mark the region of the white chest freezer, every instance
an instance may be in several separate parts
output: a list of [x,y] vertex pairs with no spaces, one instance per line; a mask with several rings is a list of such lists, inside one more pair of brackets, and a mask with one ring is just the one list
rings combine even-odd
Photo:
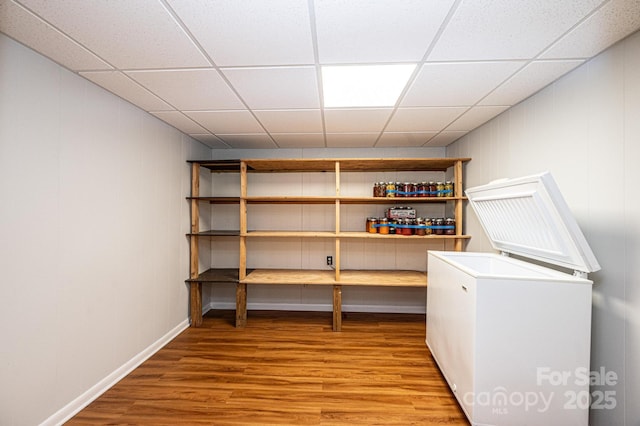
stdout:
[[[467,190],[466,194],[493,246],[504,254],[428,251],[427,326],[426,343],[450,387],[472,425],[588,425],[592,283],[585,274],[601,269],[549,173],[497,182]],[[572,269],[574,275],[539,265],[540,261]],[[508,254],[534,259],[538,264],[512,258]]]

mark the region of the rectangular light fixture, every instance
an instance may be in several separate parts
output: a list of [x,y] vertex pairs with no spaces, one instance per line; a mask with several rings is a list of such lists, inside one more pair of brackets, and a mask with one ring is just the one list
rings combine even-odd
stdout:
[[352,65],[322,66],[322,75],[324,102],[324,107],[385,107],[394,106],[416,67],[416,64],[391,64],[387,65]]

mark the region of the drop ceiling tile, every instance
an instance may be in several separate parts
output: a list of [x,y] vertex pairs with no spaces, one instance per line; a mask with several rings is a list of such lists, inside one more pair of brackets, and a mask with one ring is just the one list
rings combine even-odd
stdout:
[[97,56],[74,41],[41,19],[14,2],[8,1],[0,1],[0,32],[4,33],[68,68],[75,71],[94,69],[112,69],[112,67]]
[[173,108],[166,103],[120,71],[96,71],[94,72],[80,72],[79,74],[84,77],[120,97],[147,111],[157,111],[172,110]]
[[385,130],[394,132],[435,131],[439,131],[443,129],[467,110],[467,107],[425,107],[421,108],[399,108],[395,113]]
[[261,68],[229,68],[221,70],[251,109],[288,109],[292,108],[311,109],[316,109],[320,107],[317,76],[315,67],[265,67]]
[[261,134],[229,134],[219,135],[217,136],[232,148],[239,149],[265,149],[278,148],[268,134],[263,133]]
[[179,110],[240,109],[244,109],[244,105],[220,75],[218,71],[213,69],[138,71],[127,72],[128,75]]
[[272,137],[280,148],[321,148],[325,147],[324,133],[271,133]]
[[384,132],[375,147],[417,147],[422,146],[437,134],[437,132]]
[[215,136],[208,133],[206,134],[189,134],[189,136],[203,143],[211,148],[218,149],[222,149],[229,148],[229,146],[221,140]]
[[522,2],[507,0],[495,0],[490,3],[479,1],[468,1],[462,2],[446,27],[428,58],[431,61],[474,60],[522,59],[534,57],[584,18],[604,1],[602,0],[560,1],[556,0],[541,0]]
[[268,65],[287,64],[314,64],[314,55],[308,6],[306,1],[292,0],[267,1],[261,0],[218,0],[214,2],[208,0],[186,1],[180,0],[170,0],[169,4],[218,66]]
[[540,57],[544,59],[561,58],[588,58],[594,56],[614,43],[635,31],[640,27],[640,0],[615,0],[608,3],[553,45],[544,53]]
[[470,131],[481,125],[500,114],[509,108],[508,106],[475,106],[470,109],[459,118],[456,121],[446,128],[447,131]]
[[326,133],[326,146],[332,148],[370,148],[374,146],[379,134],[380,133]]
[[419,73],[400,103],[402,107],[423,106],[469,106],[473,105],[493,89],[497,85],[505,80],[524,65],[524,61],[506,61],[502,62],[472,62],[450,63],[428,63],[423,65]]
[[567,60],[565,61],[535,61],[529,64],[479,102],[480,105],[514,105],[536,92],[540,90],[566,73],[583,63],[583,60]]
[[160,111],[158,112],[152,112],[153,115],[166,122],[184,133],[189,134],[202,134],[207,133],[207,130],[202,127],[186,116],[182,113],[178,111]]
[[215,134],[233,134],[264,133],[264,130],[249,111],[191,111],[185,112],[186,115],[211,132]]
[[394,109],[388,108],[367,108],[357,109],[353,109],[325,109],[325,127],[327,132],[332,133],[357,133],[380,132],[383,128]]
[[425,146],[430,147],[444,147],[452,143],[469,132],[462,131],[443,131],[435,136],[429,140]]
[[323,131],[321,113],[319,109],[309,109],[307,110],[254,110],[255,115],[260,121],[269,133],[317,133]]
[[371,1],[367,0],[315,0],[315,11],[319,58],[321,63],[393,62],[398,61],[418,61],[422,59],[453,3],[451,0],[434,2],[427,2],[420,0]]
[[60,2],[44,0],[20,0],[23,4],[93,52],[100,52],[101,57],[119,69],[211,66],[208,61],[160,1],[151,2],[146,0],[110,1],[74,1],[71,7],[61,7]]

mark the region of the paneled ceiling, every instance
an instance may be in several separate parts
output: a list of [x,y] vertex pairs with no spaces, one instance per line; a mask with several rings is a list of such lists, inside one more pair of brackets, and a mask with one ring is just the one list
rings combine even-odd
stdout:
[[[445,146],[559,78],[609,46],[640,28],[640,0],[130,0],[0,0],[0,31],[141,108],[213,148],[406,147]],[[392,107],[324,108],[320,66],[325,65],[418,63],[396,104]]]

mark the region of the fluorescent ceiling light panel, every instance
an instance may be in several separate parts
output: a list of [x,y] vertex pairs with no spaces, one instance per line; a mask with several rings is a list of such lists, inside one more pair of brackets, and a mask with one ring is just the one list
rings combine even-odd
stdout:
[[345,66],[322,66],[322,73],[324,100],[324,107],[371,107],[394,106],[397,101],[409,78],[415,69],[416,64],[395,64],[393,65],[367,65]]

